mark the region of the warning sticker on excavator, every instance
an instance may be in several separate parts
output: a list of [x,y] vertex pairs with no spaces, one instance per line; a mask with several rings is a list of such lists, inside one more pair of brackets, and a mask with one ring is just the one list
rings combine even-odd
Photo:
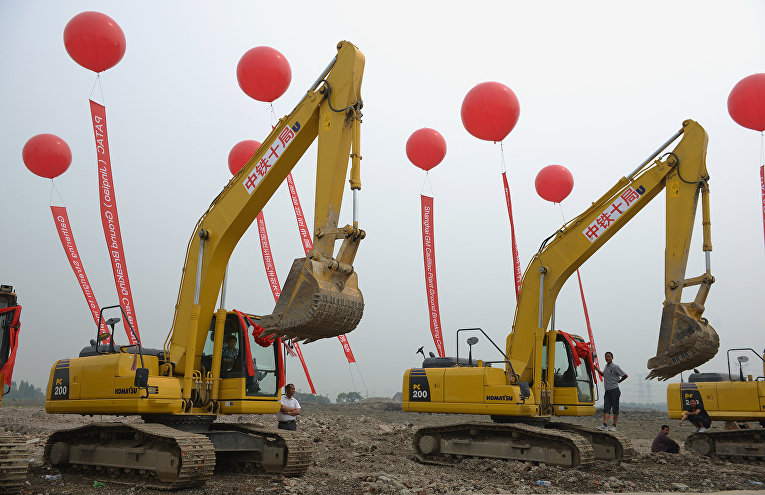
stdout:
[[287,125],[280,132],[277,138],[269,147],[261,159],[256,163],[252,172],[244,179],[243,184],[249,194],[252,194],[260,182],[279,158],[286,150],[295,137],[295,131]]
[[640,186],[637,190],[630,186],[623,191],[610,205],[606,207],[596,219],[586,228],[582,232],[591,243],[594,242],[608,230],[620,216],[626,212],[640,197],[645,191],[644,187]]

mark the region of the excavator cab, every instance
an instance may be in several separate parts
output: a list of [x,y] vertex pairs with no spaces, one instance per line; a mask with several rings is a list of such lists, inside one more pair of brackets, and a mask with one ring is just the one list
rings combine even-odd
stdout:
[[[584,415],[585,410],[594,412],[594,372],[590,348],[579,336],[558,331],[550,331],[545,338],[543,350],[541,375],[543,381],[552,386],[551,413],[556,416]],[[550,349],[549,342],[553,342],[553,349]],[[552,374],[552,384],[549,378]]]
[[223,331],[223,342],[221,354],[218,358],[214,357],[216,316],[213,317],[208,336],[201,357],[201,366],[204,374],[213,369],[213,361],[220,359],[220,376],[221,380],[220,399],[225,403],[253,397],[273,398],[278,396],[278,386],[280,373],[278,341],[269,341],[255,338],[263,335],[259,328],[253,333],[261,318],[257,316],[240,314],[236,312],[228,312]]

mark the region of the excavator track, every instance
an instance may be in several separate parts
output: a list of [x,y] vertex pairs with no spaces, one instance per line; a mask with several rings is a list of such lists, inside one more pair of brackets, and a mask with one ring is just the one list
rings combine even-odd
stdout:
[[13,434],[0,431],[0,493],[7,494],[15,494],[20,493],[26,479],[29,452],[24,438],[18,435]]
[[185,432],[160,424],[128,424],[116,422],[92,423],[86,426],[55,432],[47,440],[44,453],[44,461],[62,470],[93,470],[102,472],[108,477],[115,479],[120,478],[120,482],[133,482],[147,488],[162,490],[174,490],[202,485],[212,476],[215,465],[215,453],[212,443],[205,435]]
[[605,431],[594,428],[563,422],[550,422],[545,425],[548,429],[571,431],[585,438],[591,444],[596,460],[628,462],[632,461],[636,457],[637,453],[629,440],[618,432],[612,431]]
[[575,432],[563,431],[517,423],[509,424],[494,424],[488,423],[467,423],[425,428],[418,430],[413,438],[413,446],[417,460],[424,463],[450,465],[450,459],[466,457],[482,457],[537,462],[568,467],[585,468],[594,464],[595,458],[594,450],[585,438]]
[[685,448],[704,456],[721,458],[733,462],[765,464],[765,429],[744,429],[742,430],[712,431],[691,434],[685,441]]
[[269,450],[275,454],[271,456],[280,462],[261,463],[253,462],[243,455],[221,456],[219,464],[216,468],[243,472],[280,474],[286,476],[300,476],[306,472],[310,465],[313,453],[312,442],[308,436],[297,432],[261,427],[257,425],[224,423],[213,423],[212,429],[242,432],[246,434],[263,438],[264,442],[264,452]]

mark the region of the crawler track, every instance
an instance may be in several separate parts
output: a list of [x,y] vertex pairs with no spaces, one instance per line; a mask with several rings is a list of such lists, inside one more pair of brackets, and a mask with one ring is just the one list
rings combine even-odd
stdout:
[[0,431],[0,493],[7,494],[15,494],[20,493],[26,479],[29,453],[24,438],[20,436]]
[[129,424],[116,423],[95,423],[82,427],[57,432],[51,435],[45,445],[44,460],[60,469],[69,470],[95,470],[122,481],[134,482],[148,488],[163,490],[173,490],[201,485],[212,476],[215,465],[215,454],[212,444],[205,435],[180,431],[161,424]]
[[593,428],[558,421],[549,423],[545,426],[551,429],[575,432],[585,438],[593,447],[594,453],[596,459],[609,461],[616,460],[626,462],[633,460],[636,455],[636,451],[629,440],[618,432],[612,431],[604,431]]
[[[298,476],[308,469],[312,456],[312,444],[306,435],[295,432],[265,428],[247,424],[215,423],[200,425],[199,431],[190,432],[159,423],[138,423],[130,424],[111,422],[92,424],[51,434],[45,446],[45,462],[63,470],[100,472],[119,483],[134,484],[147,488],[162,490],[174,490],[199,486],[212,477],[215,469]],[[248,450],[236,448],[236,442],[221,445],[220,452],[216,452],[212,438],[221,438],[221,434],[234,436],[257,447]]]
[[273,449],[282,452],[283,463],[280,467],[272,466],[261,466],[241,456],[226,456],[220,463],[215,469],[241,471],[257,473],[265,472],[290,476],[299,476],[306,472],[310,465],[312,457],[312,443],[308,437],[301,433],[283,430],[264,428],[249,424],[215,423],[211,427],[220,430],[237,431],[264,438],[264,449]]
[[489,422],[458,424],[436,427],[428,427],[418,430],[413,438],[413,445],[416,457],[420,462],[436,464],[449,464],[454,458],[469,457],[501,458],[525,461],[542,462],[551,465],[582,468],[591,466],[596,458],[592,447],[586,439],[577,433],[521,424],[493,424]]
[[685,445],[686,449],[695,451],[699,454],[711,457],[717,457],[734,462],[765,463],[765,429],[757,428],[751,429],[720,431],[710,431],[703,433],[695,433],[686,438]]

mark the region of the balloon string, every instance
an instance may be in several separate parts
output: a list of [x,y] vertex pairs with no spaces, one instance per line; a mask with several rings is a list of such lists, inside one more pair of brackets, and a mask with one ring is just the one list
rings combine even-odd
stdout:
[[51,178],[51,190],[49,200],[49,206],[53,206],[53,196],[54,190],[64,208],[66,206],[65,202],[63,198],[57,189],[55,185],[55,181]]
[[349,373],[353,386],[354,392],[355,390],[358,394],[358,390],[356,386],[355,381],[353,377],[353,371],[352,373],[351,363],[348,363],[349,369]]
[[430,172],[426,171],[426,175],[421,190],[421,194],[424,193],[426,183],[430,186],[430,190],[431,196],[432,198],[434,195],[432,185],[429,178],[429,173]]
[[364,386],[366,392],[366,396],[369,397],[369,394],[368,389],[360,369],[358,362],[355,362],[357,371],[358,372],[361,379],[362,383]]
[[567,223],[566,218],[562,207],[562,203],[558,203],[563,221],[564,225]]
[[765,165],[765,132],[761,132],[760,153],[760,165]]
[[270,102],[270,105],[271,123],[272,129],[276,124],[278,119],[277,119],[275,111],[273,104],[273,102]]
[[503,141],[500,141],[501,159],[501,172],[506,172],[506,168],[504,152]]
[[106,104],[105,99],[103,92],[103,89],[101,84],[100,73],[97,73],[97,76],[93,86],[90,93],[89,98],[90,99],[92,100],[96,85],[98,85],[100,93],[101,93],[101,102],[105,108]]

